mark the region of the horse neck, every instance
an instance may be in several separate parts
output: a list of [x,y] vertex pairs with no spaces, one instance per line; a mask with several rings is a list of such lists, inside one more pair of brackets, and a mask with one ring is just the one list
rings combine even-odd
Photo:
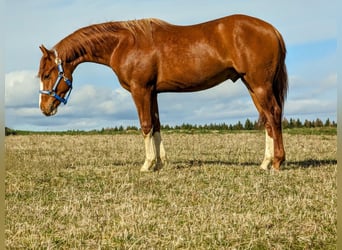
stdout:
[[79,31],[72,34],[65,38],[55,46],[55,48],[60,56],[62,60],[63,60],[72,65],[74,69],[81,63],[86,62],[90,62],[97,63],[109,66],[111,56],[119,41],[122,37],[121,32],[98,32],[93,34],[89,36]]

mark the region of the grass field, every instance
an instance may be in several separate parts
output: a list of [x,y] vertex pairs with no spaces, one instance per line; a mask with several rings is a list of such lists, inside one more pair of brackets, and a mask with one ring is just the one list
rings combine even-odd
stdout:
[[262,160],[264,149],[264,133],[213,134],[164,134],[164,142],[170,163],[162,171],[153,173],[139,173],[144,157],[142,136],[136,134],[104,135],[42,135],[10,136],[5,138],[6,156],[6,245],[8,249],[336,249],[337,200],[336,175],[337,168],[336,155],[336,135],[312,135],[284,134],[287,157],[287,167],[279,173],[262,172],[258,167]]

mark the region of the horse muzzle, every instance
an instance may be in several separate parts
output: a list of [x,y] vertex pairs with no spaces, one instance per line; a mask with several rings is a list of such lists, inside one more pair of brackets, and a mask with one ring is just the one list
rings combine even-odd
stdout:
[[56,114],[58,110],[58,104],[57,106],[55,102],[54,102],[52,102],[48,105],[42,105],[41,103],[40,108],[42,112],[45,116],[52,116]]
[[51,111],[47,111],[49,112],[42,110],[42,113],[46,116],[52,116],[56,114],[57,112],[57,108],[56,108]]

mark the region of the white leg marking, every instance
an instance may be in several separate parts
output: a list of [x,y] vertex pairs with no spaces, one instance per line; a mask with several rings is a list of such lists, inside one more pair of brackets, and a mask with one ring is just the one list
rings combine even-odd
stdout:
[[143,172],[151,171],[154,170],[154,166],[156,162],[157,158],[155,142],[154,141],[154,137],[152,136],[153,130],[152,128],[151,130],[147,135],[143,134],[144,138],[145,147],[146,153],[146,158],[144,164],[141,169],[140,171]]
[[265,156],[263,161],[260,167],[262,169],[267,170],[272,163],[274,156],[274,144],[273,140],[268,134],[265,128]]
[[161,137],[160,132],[155,132],[154,135],[153,135],[156,148],[156,152],[157,160],[155,170],[158,170],[162,168],[165,163],[166,165],[167,161],[165,150]]

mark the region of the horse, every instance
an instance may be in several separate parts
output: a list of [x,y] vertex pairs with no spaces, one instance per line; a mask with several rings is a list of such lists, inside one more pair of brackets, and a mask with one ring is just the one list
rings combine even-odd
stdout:
[[142,172],[159,170],[168,162],[160,132],[160,122],[157,95],[164,92],[194,92],[208,89],[229,79],[234,82],[240,78],[247,88],[259,115],[259,120],[265,128],[265,153],[260,168],[265,170],[269,169],[280,170],[285,158],[282,133],[282,119],[284,103],[288,89],[288,80],[285,62],[286,49],[283,37],[275,27],[264,21],[254,17],[237,14],[197,24],[186,26],[174,25],[159,19],[151,18],[137,20],[109,22],[91,25],[77,30],[60,41],[50,50],[43,45],[39,46],[43,54],[40,63],[38,76],[40,80],[39,107],[44,115],[49,116],[56,114],[59,104],[67,104],[72,88],[72,73],[80,63],[91,62],[106,65],[114,71],[122,87],[130,92],[137,110],[145,147],[145,161],[141,168]]

